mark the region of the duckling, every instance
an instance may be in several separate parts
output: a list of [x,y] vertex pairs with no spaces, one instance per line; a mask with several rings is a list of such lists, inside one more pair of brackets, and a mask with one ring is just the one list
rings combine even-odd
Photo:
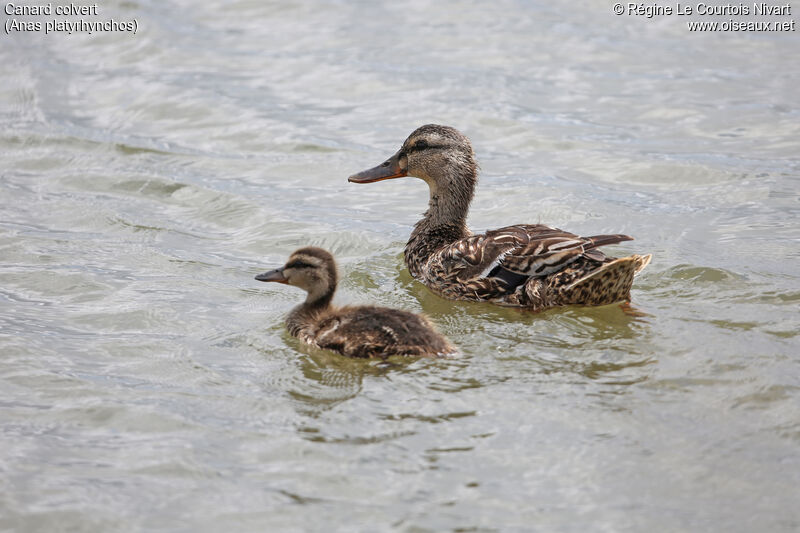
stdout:
[[293,309],[286,319],[286,326],[290,334],[313,346],[337,352],[345,356],[357,358],[384,358],[392,355],[434,357],[456,354],[456,350],[445,337],[438,333],[424,316],[386,307],[366,306],[335,307],[331,302],[337,286],[337,271],[334,258],[328,251],[314,247],[305,247],[295,251],[283,267],[255,276],[257,281],[282,283],[299,287],[308,293],[305,302]]
[[487,301],[498,305],[523,308],[534,311],[571,304],[599,306],[629,300],[633,277],[649,264],[652,255],[633,255],[617,259],[605,255],[597,247],[632,240],[630,236],[619,234],[584,237],[542,224],[521,224],[504,227],[481,234],[471,234],[465,222],[477,181],[478,168],[469,139],[452,127],[430,124],[416,129],[405,141],[399,151],[382,164],[348,177],[351,183],[367,183],[409,176],[420,178],[429,185],[430,195],[428,210],[414,227],[404,251],[405,262],[411,275],[442,297],[455,300]]

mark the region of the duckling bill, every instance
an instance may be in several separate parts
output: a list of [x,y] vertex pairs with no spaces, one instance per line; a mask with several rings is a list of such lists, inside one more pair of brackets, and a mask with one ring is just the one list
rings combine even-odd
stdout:
[[367,306],[336,307],[332,303],[337,284],[337,271],[334,258],[330,253],[320,248],[306,247],[294,252],[283,267],[266,272],[255,277],[258,281],[282,283],[298,287],[307,292],[306,300],[291,311],[286,320],[286,325],[290,334],[313,346],[356,358],[383,358],[394,355],[428,357],[435,357],[455,354],[456,350],[446,338],[437,332],[425,317],[405,311],[385,307]]
[[420,178],[428,184],[430,192],[429,206],[422,219],[415,225],[404,251],[405,262],[411,275],[442,297],[455,300],[487,301],[499,305],[524,308],[535,311],[562,305],[605,305],[629,300],[633,277],[649,264],[652,255],[636,255],[620,258],[607,257],[598,247],[633,240],[630,236],[619,234],[584,237],[542,224],[517,224],[478,234],[471,233],[466,224],[466,218],[477,181],[478,166],[469,139],[452,127],[430,124],[416,129],[405,141],[398,152],[378,166],[352,175],[348,180],[354,183],[367,183],[409,176]]

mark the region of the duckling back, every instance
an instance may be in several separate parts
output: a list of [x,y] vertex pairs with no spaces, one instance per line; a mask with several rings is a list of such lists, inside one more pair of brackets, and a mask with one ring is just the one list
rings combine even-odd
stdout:
[[423,316],[400,310],[382,307],[368,306],[339,308],[319,317],[313,326],[305,331],[306,341],[321,348],[331,350],[349,357],[362,358],[387,357],[391,355],[433,357],[455,354],[455,349],[444,336],[435,331],[431,323]]

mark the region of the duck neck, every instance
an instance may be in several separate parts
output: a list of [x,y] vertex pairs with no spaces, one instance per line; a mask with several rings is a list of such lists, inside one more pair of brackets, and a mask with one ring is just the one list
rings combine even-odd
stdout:
[[435,251],[456,241],[470,235],[466,222],[466,218],[473,192],[471,188],[465,191],[439,190],[431,186],[429,206],[423,217],[414,227],[404,252],[406,263],[412,276],[419,277],[426,262]]
[[293,309],[287,318],[286,325],[291,335],[298,337],[310,330],[316,322],[320,315],[332,308],[331,303],[335,291],[335,287],[322,293],[309,293],[305,302]]

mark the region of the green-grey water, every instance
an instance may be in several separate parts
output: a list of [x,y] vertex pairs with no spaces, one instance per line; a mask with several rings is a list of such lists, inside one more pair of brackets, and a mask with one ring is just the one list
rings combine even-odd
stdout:
[[[800,115],[797,32],[689,32],[681,17],[615,16],[610,2],[268,2],[103,2],[95,19],[137,20],[139,31],[84,34],[18,32],[0,37],[0,531],[796,531],[800,526],[800,362],[798,358]],[[607,249],[611,254],[654,253],[654,260],[635,283],[631,313],[616,307],[558,309],[538,314],[440,299],[410,277],[402,263],[402,247],[428,201],[425,183],[411,179],[356,186],[346,176],[385,160],[414,128],[429,122],[453,125],[472,139],[482,171],[469,221],[474,231],[538,221],[582,234],[627,233],[637,239]],[[338,303],[378,303],[426,313],[461,349],[462,357],[447,360],[355,361],[307,348],[284,332],[283,317],[303,296],[298,289],[253,281],[253,275],[281,264],[295,248],[306,245],[324,246],[337,256],[341,273]]]

